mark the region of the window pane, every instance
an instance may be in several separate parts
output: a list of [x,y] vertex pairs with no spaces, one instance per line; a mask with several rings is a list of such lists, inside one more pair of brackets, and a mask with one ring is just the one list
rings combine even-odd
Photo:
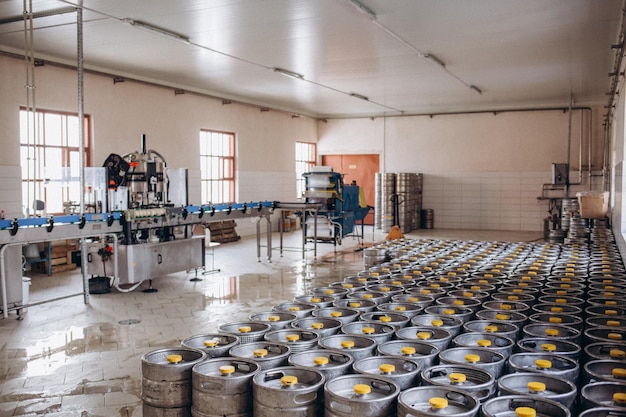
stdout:
[[47,184],[44,188],[44,192],[46,205],[46,211],[49,213],[59,213],[63,212],[63,188],[61,182],[52,182]]
[[63,145],[62,138],[61,116],[54,114],[46,114],[44,118],[44,125],[45,141],[46,145],[51,146],[59,146]]
[[76,116],[68,116],[67,119],[67,137],[66,135],[67,146],[74,147],[80,147],[78,117]]

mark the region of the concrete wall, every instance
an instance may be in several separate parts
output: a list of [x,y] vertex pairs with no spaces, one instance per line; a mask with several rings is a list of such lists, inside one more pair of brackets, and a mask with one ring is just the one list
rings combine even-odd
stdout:
[[[435,228],[448,228],[515,230],[542,230],[548,207],[548,200],[540,200],[542,184],[551,182],[551,163],[568,161],[569,112],[557,111],[536,111],[400,117],[365,119],[331,120],[320,124],[318,150],[322,154],[376,153],[382,155],[380,172],[420,172],[424,174],[423,208],[435,209]],[[572,111],[570,165],[573,171],[571,181],[578,181],[578,167],[584,167],[583,186],[572,188],[572,193],[592,182],[596,187],[598,180],[587,175],[590,160],[594,171],[602,168],[602,126],[597,115],[598,109]]]

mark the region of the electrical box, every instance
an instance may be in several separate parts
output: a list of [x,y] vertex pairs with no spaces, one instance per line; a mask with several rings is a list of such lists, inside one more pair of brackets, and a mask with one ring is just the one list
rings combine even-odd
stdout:
[[568,164],[564,163],[552,163],[552,185],[567,185],[569,182],[569,168]]

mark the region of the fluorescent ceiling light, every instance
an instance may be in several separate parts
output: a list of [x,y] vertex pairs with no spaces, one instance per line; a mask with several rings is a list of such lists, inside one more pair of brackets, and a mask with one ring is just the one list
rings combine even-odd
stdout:
[[128,19],[124,19],[133,26],[142,29],[148,30],[167,37],[189,44],[190,42],[189,37],[180,34],[167,29],[163,28],[138,20]]
[[357,98],[362,100],[369,101],[369,98],[366,96],[356,93],[350,93],[350,96]]
[[273,71],[285,76],[296,79],[302,80],[304,79],[304,75],[296,72],[281,68],[277,67],[273,67]]

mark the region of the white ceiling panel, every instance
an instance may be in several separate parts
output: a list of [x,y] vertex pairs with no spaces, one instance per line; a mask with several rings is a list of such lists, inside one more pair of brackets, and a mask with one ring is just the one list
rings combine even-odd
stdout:
[[[610,47],[618,41],[624,0],[363,0],[210,0],[184,1],[156,0],[84,0],[84,61],[87,68],[258,105],[318,117],[349,117],[487,110],[568,105],[571,93],[578,105],[605,104],[615,52]],[[46,11],[58,11],[79,2],[60,0],[33,0],[35,53],[48,61],[71,63],[76,61],[76,13],[67,13],[42,17]],[[24,52],[24,24],[21,20],[23,1],[0,1],[0,50],[13,53]],[[189,39],[189,43],[131,24],[137,20]],[[288,78],[274,71],[275,66],[301,74],[303,79]],[[424,55],[432,55],[436,61],[425,60]],[[358,4],[372,13],[363,13]]]

